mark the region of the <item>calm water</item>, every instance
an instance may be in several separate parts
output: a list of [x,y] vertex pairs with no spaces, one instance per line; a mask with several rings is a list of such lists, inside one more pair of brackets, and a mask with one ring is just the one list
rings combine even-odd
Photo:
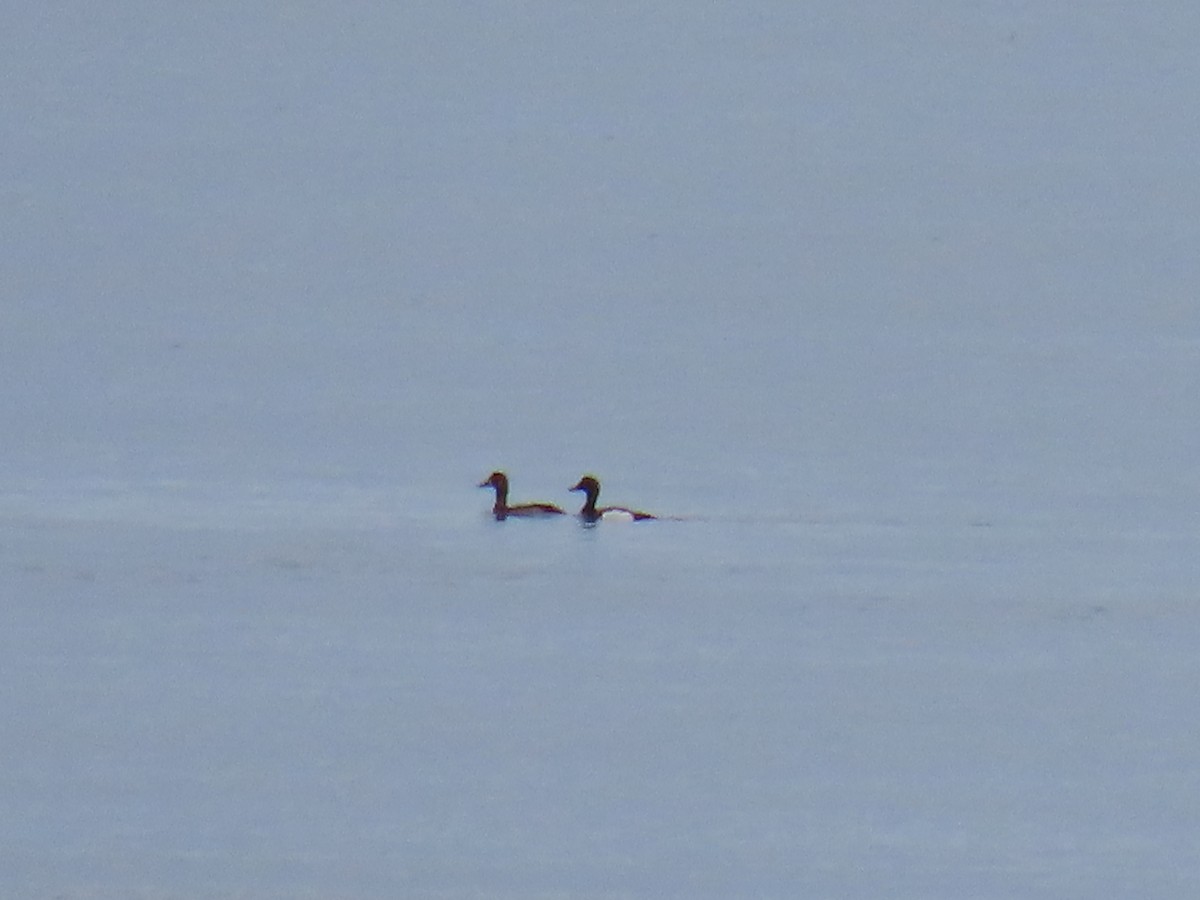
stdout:
[[[29,897],[430,896],[1180,896],[1196,877],[1196,617],[1200,330],[1196,305],[1194,135],[1195,18],[1188,7],[1094,17],[1085,31],[1065,11],[1005,9],[932,17],[918,4],[798,12],[767,5],[698,15],[686,6],[625,14],[530,9],[488,19],[475,10],[238,12],[204,21],[131,6],[119,20],[27,15],[9,31],[8,212],[0,310],[0,415],[8,442],[0,464],[0,544],[3,842],[0,886]],[[513,498],[578,504],[567,489],[586,471],[602,477],[603,499],[675,517],[665,522],[585,529],[572,520],[493,523],[478,481],[497,467],[513,476]]]

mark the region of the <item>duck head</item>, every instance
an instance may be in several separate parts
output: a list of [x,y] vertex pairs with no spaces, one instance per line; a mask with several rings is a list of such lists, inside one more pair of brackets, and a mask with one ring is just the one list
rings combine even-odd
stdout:
[[593,500],[598,495],[600,488],[600,483],[594,476],[586,475],[581,478],[577,484],[569,489],[572,491],[581,491],[585,493],[589,499]]

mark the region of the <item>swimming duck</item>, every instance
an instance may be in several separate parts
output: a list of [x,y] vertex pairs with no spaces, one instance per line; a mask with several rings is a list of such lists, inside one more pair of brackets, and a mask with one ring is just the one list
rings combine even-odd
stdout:
[[585,475],[580,480],[570,491],[585,491],[586,500],[578,516],[587,523],[594,523],[602,519],[609,520],[639,521],[656,519],[657,517],[651,514],[622,507],[607,507],[597,508],[596,503],[600,489],[600,483],[596,478],[590,475]]
[[497,521],[502,521],[511,516],[516,517],[538,517],[564,514],[564,510],[555,505],[547,503],[528,503],[509,506],[507,500],[509,485],[507,476],[503,472],[497,471],[491,474],[488,479],[478,484],[479,488],[492,487],[495,491],[495,501],[492,512]]

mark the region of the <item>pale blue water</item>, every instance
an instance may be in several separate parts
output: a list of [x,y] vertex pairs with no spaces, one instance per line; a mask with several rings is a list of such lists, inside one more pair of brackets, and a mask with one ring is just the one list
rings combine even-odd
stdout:
[[[905,2],[873,8],[622,9],[224,10],[186,16],[156,7],[19,13],[5,33],[5,254],[1,254],[0,543],[3,893],[31,897],[1183,896],[1198,878],[1196,643],[1199,315],[1196,304],[1195,13],[1183,5],[1078,16],[1068,7],[958,11]],[[603,499],[676,519],[586,530],[572,520],[493,523],[478,481],[497,467],[512,475],[514,499],[579,504],[567,490],[586,471],[603,479]]]

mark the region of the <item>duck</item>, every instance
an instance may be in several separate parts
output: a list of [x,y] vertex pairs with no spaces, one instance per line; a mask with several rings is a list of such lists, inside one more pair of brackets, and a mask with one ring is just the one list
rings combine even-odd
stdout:
[[495,502],[492,510],[494,517],[497,521],[502,521],[509,517],[543,517],[564,514],[564,510],[554,504],[544,503],[528,503],[509,506],[507,502],[509,483],[506,474],[500,471],[495,471],[484,481],[479,484],[479,488],[492,487],[495,491]]
[[571,491],[583,491],[586,496],[585,502],[578,516],[586,523],[591,524],[601,520],[634,521],[653,520],[658,517],[649,513],[615,506],[597,508],[596,503],[600,489],[600,484],[597,478],[591,475],[584,475],[574,487],[570,488]]

